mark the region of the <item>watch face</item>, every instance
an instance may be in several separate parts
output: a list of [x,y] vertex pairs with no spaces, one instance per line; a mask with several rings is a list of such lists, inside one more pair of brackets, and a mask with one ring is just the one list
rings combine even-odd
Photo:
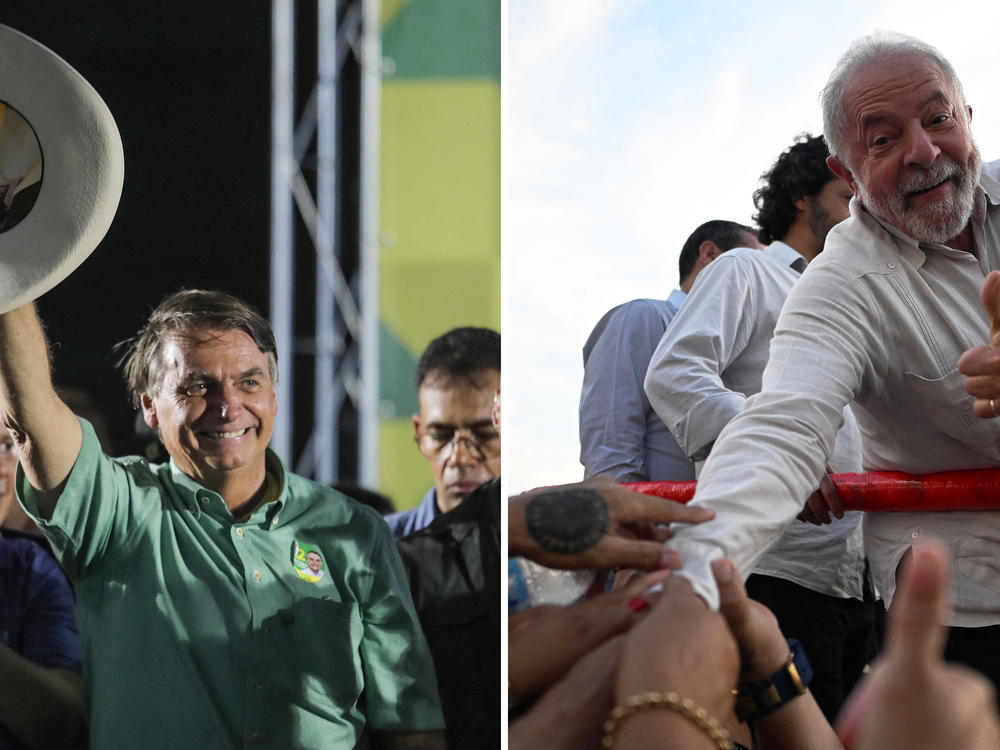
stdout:
[[812,669],[802,644],[794,639],[787,639],[790,651],[786,664],[768,679],[740,687],[737,697],[735,710],[738,718],[742,721],[751,720],[768,714],[778,709],[797,696],[804,694],[812,677]]

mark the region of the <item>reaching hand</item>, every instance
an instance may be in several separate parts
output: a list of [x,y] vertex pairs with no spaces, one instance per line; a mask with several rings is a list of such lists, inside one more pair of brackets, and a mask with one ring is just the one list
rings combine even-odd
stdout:
[[579,657],[607,639],[628,629],[635,622],[637,614],[648,607],[648,601],[642,598],[650,587],[666,579],[670,571],[660,571],[640,577],[618,592],[598,595],[584,602],[568,606],[542,605],[511,616],[508,622],[508,651],[509,695],[512,703],[534,696],[562,677]]
[[606,475],[599,475],[581,483],[535,489],[509,500],[509,550],[511,555],[522,555],[546,566],[562,569],[625,567],[642,570],[675,569],[680,566],[679,554],[661,545],[669,536],[668,530],[660,525],[673,522],[700,523],[715,517],[713,511],[634,492],[620,485]]
[[[746,684],[768,679],[787,663],[789,647],[774,615],[768,608],[748,597],[735,566],[727,558],[713,561],[712,568],[720,593],[720,609],[738,643],[741,661],[740,684]],[[809,690],[803,694],[793,698],[776,710],[754,720],[756,747],[760,750],[795,748],[799,750],[842,750],[841,744]]]
[[837,730],[846,747],[857,750],[940,750],[944,747],[966,750],[996,750],[1000,745],[1000,726],[993,687],[984,677],[966,667],[947,663],[943,659],[945,630],[942,624],[948,616],[950,568],[946,547],[932,540],[913,547],[912,559],[905,565],[887,618],[887,649],[869,678],[853,692],[837,721]]
[[663,595],[647,615],[628,634],[619,667],[615,694],[619,701],[631,695],[648,691],[676,691],[703,707],[714,717],[725,717],[733,706],[732,689],[736,683],[739,661],[736,644],[722,616],[711,610],[693,590],[689,581],[679,576],[670,576],[665,582]]
[[827,471],[822,475],[819,488],[809,496],[802,511],[797,517],[799,520],[817,525],[829,524],[832,520],[830,516],[830,512],[838,519],[844,518],[843,506],[836,488],[829,475],[831,469],[827,466]]
[[740,683],[754,682],[768,678],[784,665],[789,653],[789,647],[774,615],[767,607],[749,598],[733,563],[727,559],[718,559],[712,563],[712,570],[719,588],[720,598],[720,610],[739,646],[741,664]]

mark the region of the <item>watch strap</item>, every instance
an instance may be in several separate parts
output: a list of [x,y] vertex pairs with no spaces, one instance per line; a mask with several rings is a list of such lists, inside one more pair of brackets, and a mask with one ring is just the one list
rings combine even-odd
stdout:
[[791,652],[784,666],[768,678],[740,687],[737,693],[736,708],[737,717],[742,721],[752,720],[766,715],[775,711],[796,697],[804,693],[813,676],[813,671],[802,645],[797,639],[786,639]]

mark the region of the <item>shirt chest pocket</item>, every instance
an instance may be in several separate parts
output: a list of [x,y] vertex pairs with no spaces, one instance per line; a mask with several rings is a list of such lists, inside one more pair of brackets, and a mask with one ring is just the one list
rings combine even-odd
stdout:
[[990,461],[1000,460],[1000,420],[982,420],[973,413],[973,398],[965,390],[965,377],[955,368],[941,377],[927,378],[912,372],[904,372],[904,378],[914,397],[916,406],[928,421],[941,431],[968,447],[971,456],[977,452]]
[[309,703],[309,696],[319,694],[341,705],[353,705],[362,692],[364,682],[359,649],[363,633],[363,625],[358,607],[355,603],[334,601],[320,597],[298,599],[292,606],[278,611],[266,625],[267,634],[272,643],[275,662],[272,666],[272,674],[283,683],[286,690],[292,695],[300,696]]

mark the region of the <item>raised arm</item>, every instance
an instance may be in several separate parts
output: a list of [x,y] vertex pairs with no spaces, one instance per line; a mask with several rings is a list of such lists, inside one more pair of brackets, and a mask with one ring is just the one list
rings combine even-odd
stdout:
[[44,516],[50,516],[58,498],[58,489],[73,467],[81,446],[82,434],[78,421],[70,409],[56,395],[52,382],[47,344],[33,303],[0,315],[0,406],[6,427],[10,429],[17,447],[21,464],[31,485],[44,493],[40,498],[39,506]]

